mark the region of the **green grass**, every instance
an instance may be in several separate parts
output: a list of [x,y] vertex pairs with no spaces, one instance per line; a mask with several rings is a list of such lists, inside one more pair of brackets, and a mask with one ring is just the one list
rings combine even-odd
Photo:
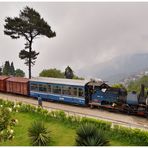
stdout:
[[[15,138],[11,141],[1,142],[0,145],[3,146],[30,146],[30,144],[28,136],[28,129],[33,121],[38,120],[42,120],[42,118],[36,115],[34,115],[27,113],[19,113],[15,114],[15,119],[16,117],[19,121],[18,125],[14,128],[15,132]],[[48,123],[45,121],[47,127],[50,129],[51,133],[52,141],[50,145],[63,146],[73,146],[75,142],[74,140],[75,138],[75,130],[67,126],[60,122],[54,121],[48,122]]]
[[[24,113],[18,112],[20,113],[15,113],[13,117],[17,119],[18,119],[19,123],[14,128],[15,132],[15,136],[13,140],[11,141],[2,142],[1,141],[0,146],[30,146],[30,142],[28,136],[28,128],[30,127],[31,123],[35,121],[36,120],[44,120],[45,124],[49,129],[51,132],[51,136],[52,142],[49,144],[52,146],[74,146],[75,144],[76,128],[72,127],[69,125],[60,121],[52,119],[51,120],[47,122],[46,120],[42,119],[42,117],[36,114],[30,113]],[[132,145],[127,142],[122,140],[117,140],[112,137],[112,136],[107,134],[108,138],[110,141],[110,145],[115,146],[127,146]]]

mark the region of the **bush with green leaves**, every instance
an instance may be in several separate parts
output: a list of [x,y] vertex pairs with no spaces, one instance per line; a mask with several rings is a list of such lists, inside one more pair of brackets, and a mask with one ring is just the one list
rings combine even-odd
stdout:
[[13,127],[18,123],[17,119],[13,119],[12,116],[12,108],[8,107],[1,106],[0,109],[0,141],[12,140],[14,137],[14,132]]
[[99,128],[103,130],[108,131],[111,129],[111,122],[99,120],[91,118],[83,117],[81,123],[90,123],[94,124]]
[[121,140],[122,138],[122,140],[127,142],[133,145],[138,146],[148,146],[148,132],[146,131],[145,131],[138,129],[133,129],[124,127],[117,125],[115,125],[114,128],[112,128],[109,134],[109,137],[117,140]]
[[101,129],[97,128],[97,126],[95,124],[89,123],[86,122],[86,123],[81,124],[77,130],[76,133],[77,134],[76,141],[76,145],[79,146],[104,146],[109,145],[109,142],[105,136],[104,132]]
[[35,121],[35,123],[34,121],[29,129],[28,128],[28,133],[30,140],[32,146],[48,146],[51,140],[51,134],[50,136],[51,132],[45,127],[45,124],[41,121]]

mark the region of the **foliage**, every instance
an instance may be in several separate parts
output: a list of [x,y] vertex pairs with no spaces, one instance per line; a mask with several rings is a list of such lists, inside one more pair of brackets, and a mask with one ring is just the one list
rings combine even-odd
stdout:
[[74,74],[73,79],[80,80],[84,80],[84,78],[83,77],[79,77],[75,75]]
[[117,140],[123,139],[121,140],[126,141],[130,144],[133,144],[138,146],[140,145],[147,146],[148,144],[148,133],[147,131],[143,131],[139,129],[132,129],[116,125],[115,125],[113,129],[112,127],[110,134],[109,132],[109,137],[112,138],[113,136],[113,139],[119,139]]
[[77,134],[76,141],[76,145],[79,146],[105,146],[109,144],[109,142],[105,136],[102,130],[97,128],[97,126],[95,124],[89,123],[86,122],[86,123],[81,124],[77,130],[76,133]]
[[35,58],[36,60],[38,53],[37,52],[32,50],[32,46],[34,39],[35,39],[39,36],[45,36],[49,38],[55,37],[56,35],[56,33],[52,31],[50,26],[48,24],[40,15],[37,11],[32,8],[30,8],[26,6],[22,11],[20,11],[19,17],[13,17],[15,18],[7,17],[5,20],[4,30],[4,34],[9,36],[13,39],[17,39],[21,37],[24,37],[26,41],[25,45],[25,49],[21,50],[19,56],[21,59],[25,59],[25,64],[29,66],[29,78],[31,78],[31,68],[32,64],[35,64]]
[[17,69],[15,70],[13,62],[11,62],[11,65],[9,61],[6,61],[4,66],[2,74],[5,75],[11,76],[9,75],[13,76],[17,76],[24,77],[25,75],[24,71],[20,69]]
[[100,120],[95,120],[97,119],[83,117],[81,122],[84,123],[90,123],[94,124],[100,129],[104,130],[105,131],[109,131],[111,128],[111,122],[108,122]]
[[11,62],[10,69],[10,75],[15,76],[15,70],[13,62]]
[[55,68],[51,69],[53,68],[49,69],[46,69],[42,71],[39,75],[39,76],[43,77],[47,77],[60,78],[64,78],[64,73],[59,70]]
[[75,76],[74,75],[73,71],[68,65],[65,70],[65,73],[64,74],[67,79],[71,79]]
[[70,115],[62,111],[52,111],[48,112],[47,110],[42,108],[29,105],[21,103],[20,102],[16,104],[13,102],[9,101],[5,101],[1,99],[0,100],[0,105],[4,106],[5,107],[11,107],[13,111],[18,112],[16,111],[25,113],[27,112],[33,116],[43,117],[42,118],[42,120],[49,122],[52,121],[57,122],[61,122],[61,124],[63,124],[75,129],[81,124],[87,124],[85,123],[95,124],[96,128],[103,130],[104,133],[107,133],[105,134],[110,140],[117,141],[123,143],[125,143],[129,145],[146,146],[148,145],[148,132],[143,130],[137,129],[128,128],[116,125],[112,126],[111,127],[111,122],[105,121],[100,120],[91,118],[77,116],[75,115]]
[[13,119],[12,116],[12,108],[3,106],[2,104],[0,107],[0,143],[1,141],[12,140],[14,137],[14,132],[13,127],[18,123],[17,119]]
[[0,75],[2,75],[2,67],[0,67]]
[[117,88],[124,88],[122,89],[126,90],[126,87],[122,84],[118,83],[120,84],[113,84],[112,87]]
[[25,76],[25,72],[24,71],[20,69],[16,69],[15,72],[15,76],[18,77],[24,77]]
[[6,61],[4,65],[3,71],[3,75],[11,75],[11,69],[9,61]]
[[144,75],[146,76],[144,76],[141,78],[134,81],[130,81],[127,88],[129,92],[130,91],[133,91],[140,92],[141,86],[141,84],[144,84],[147,88],[148,91],[148,76]]
[[35,121],[28,130],[29,135],[31,143],[33,146],[47,146],[50,142],[50,138],[51,140],[50,135],[50,131],[47,129],[42,121]]
[[[47,77],[60,78],[65,78],[65,76],[64,72],[61,71],[61,70],[54,68],[50,68],[52,69],[45,69],[40,72],[39,76],[43,77]],[[73,79],[85,80],[84,79],[84,78],[79,77],[75,75],[73,75]]]
[[[32,66],[35,65],[35,59],[36,61],[38,54],[39,56],[39,52],[34,51],[30,51],[22,50],[19,52],[19,58],[25,60],[25,63],[28,67],[29,65],[29,59],[31,56],[31,64]],[[25,49],[27,49],[26,47]]]

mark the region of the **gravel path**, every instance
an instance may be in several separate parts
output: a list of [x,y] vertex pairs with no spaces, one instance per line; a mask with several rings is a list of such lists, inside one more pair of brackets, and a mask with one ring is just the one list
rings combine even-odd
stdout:
[[[70,114],[75,114],[82,116],[89,116],[95,118],[106,120],[110,121],[114,123],[117,123],[131,127],[145,128],[148,129],[148,119],[141,117],[134,116],[130,115],[115,113],[110,112],[103,110],[95,109],[91,109],[86,107],[74,106],[60,103],[54,102],[47,102],[43,101],[43,107],[49,110],[63,110]],[[0,93],[0,99],[15,101],[20,101],[29,104],[37,105],[38,103],[39,102],[35,99],[28,97],[15,95],[9,94]]]

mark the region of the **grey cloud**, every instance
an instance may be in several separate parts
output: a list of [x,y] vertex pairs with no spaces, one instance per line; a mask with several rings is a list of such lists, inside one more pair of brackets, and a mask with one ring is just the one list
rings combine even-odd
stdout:
[[[24,40],[13,40],[3,34],[3,30],[4,18],[7,16],[17,16],[22,8],[28,5],[36,9],[45,19],[57,33],[57,37],[50,39],[44,38],[40,38],[35,41],[33,46],[35,50],[39,51],[40,53],[35,66],[33,68],[33,74],[36,75],[44,68],[49,68],[56,67],[63,70],[67,65],[72,66],[75,72],[78,73],[85,67],[101,63],[120,55],[124,55],[133,53],[148,52],[148,46],[147,42],[148,36],[148,3],[89,3],[91,2],[83,3],[64,3],[53,3],[49,2],[43,3],[42,2],[38,3],[4,3],[0,2],[0,22],[1,20],[0,28],[1,54],[2,57],[0,59],[3,61],[8,59],[8,58],[12,59],[17,67],[22,67],[27,73],[27,67],[23,63],[18,57],[18,51],[24,47]],[[8,51],[12,54],[7,55]]]

